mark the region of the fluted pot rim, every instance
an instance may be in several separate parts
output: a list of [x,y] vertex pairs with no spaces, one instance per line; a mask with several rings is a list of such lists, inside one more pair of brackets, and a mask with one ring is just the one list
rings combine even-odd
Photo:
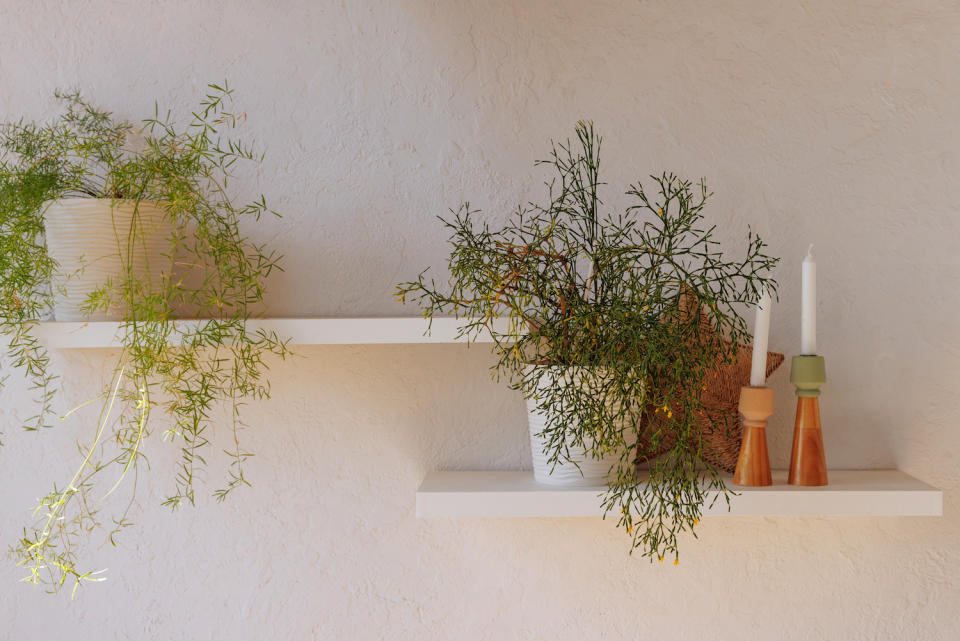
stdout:
[[540,371],[545,373],[550,372],[561,372],[565,371],[580,372],[603,372],[612,368],[607,365],[572,365],[546,364],[526,363],[522,369],[525,374],[527,372]]
[[122,198],[88,197],[88,196],[66,196],[46,200],[41,205],[41,209],[45,209],[54,204],[59,204],[69,206],[90,203],[110,203],[111,207],[120,204],[132,203],[149,205],[159,207],[166,207],[169,203],[150,199]]

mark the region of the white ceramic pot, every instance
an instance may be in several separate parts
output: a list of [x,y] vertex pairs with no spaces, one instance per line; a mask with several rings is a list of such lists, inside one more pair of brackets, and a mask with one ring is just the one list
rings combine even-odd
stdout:
[[[569,445],[569,461],[559,462],[551,467],[544,449],[547,442],[540,434],[545,428],[551,412],[563,412],[563,407],[553,407],[546,411],[537,408],[541,401],[536,398],[527,398],[527,405],[533,467],[534,474],[536,481],[548,484],[569,484],[598,485],[605,484],[612,467],[619,459],[620,452],[613,452],[600,459],[596,459],[586,453],[582,446]],[[533,371],[538,378],[537,389],[544,389],[556,385],[586,385],[598,375],[603,375],[604,370],[597,368],[569,368],[529,366],[527,372]]]
[[[128,266],[140,278],[148,279],[152,286],[159,287],[164,273],[170,270],[170,260],[163,254],[169,254],[169,237],[172,227],[165,219],[163,207],[154,202],[83,198],[66,198],[45,203],[44,221],[48,253],[59,265],[53,282],[54,316],[56,321],[121,320],[123,311],[118,304],[106,311],[84,314],[82,309],[90,294],[110,282],[119,282]],[[139,225],[135,246],[127,247],[132,224]]]

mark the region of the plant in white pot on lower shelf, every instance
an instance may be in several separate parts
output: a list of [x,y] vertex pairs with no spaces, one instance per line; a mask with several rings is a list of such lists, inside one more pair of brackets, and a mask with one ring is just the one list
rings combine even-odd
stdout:
[[[245,401],[268,396],[267,357],[286,354],[285,344],[276,334],[248,329],[247,322],[263,299],[265,281],[279,258],[246,238],[240,225],[271,213],[262,197],[240,206],[233,202],[227,183],[242,163],[256,164],[261,158],[232,135],[241,120],[230,111],[231,90],[212,84],[188,124],[180,128],[169,114],[157,111],[138,128],[94,107],[77,94],[58,95],[65,108],[60,118],[48,124],[11,123],[0,126],[0,328],[8,344],[6,359],[34,383],[40,410],[24,427],[33,430],[52,424],[55,380],[48,355],[31,330],[40,320],[120,320],[121,349],[111,379],[103,384],[100,418],[91,424],[75,470],[57,479],[37,507],[38,520],[27,527],[13,551],[18,563],[28,569],[27,581],[58,587],[96,577],[78,558],[82,546],[103,522],[109,540],[128,526],[137,471],[144,463],[150,437],[158,431],[180,448],[180,459],[168,505],[194,504],[196,474],[204,467],[211,421],[222,411],[233,428],[229,476],[215,495],[220,499],[246,483],[239,408]],[[104,499],[117,491],[125,477],[131,500],[119,513],[101,514]],[[185,315],[205,322],[176,326],[172,321]]]
[[[747,330],[738,310],[756,299],[759,290],[777,288],[769,275],[777,260],[765,254],[763,241],[749,232],[743,257],[732,260],[723,255],[703,212],[709,195],[703,183],[695,186],[670,174],[652,176],[659,193],[651,198],[639,182],[626,192],[633,201],[623,212],[601,213],[599,166],[600,139],[589,122],[576,125],[576,141],[554,145],[549,159],[538,163],[553,169],[545,203],[520,206],[499,229],[477,221],[478,211],[465,204],[442,221],[450,232],[449,280],[439,285],[423,273],[416,280],[398,285],[398,298],[417,301],[427,317],[451,315],[464,320],[462,333],[470,340],[482,333],[492,334],[497,361],[492,374],[505,377],[527,400],[536,478],[548,482],[607,482],[604,509],[616,516],[643,555],[661,560],[668,555],[678,558],[678,534],[695,527],[710,490],[728,491],[717,468],[704,458],[697,420],[704,413],[701,390],[717,363],[732,359]],[[635,463],[665,449],[667,453],[652,461],[642,483]],[[506,319],[506,331],[496,332],[494,319]]]
[[[577,484],[593,486],[607,482],[610,473],[629,441],[630,412],[613,417],[618,398],[608,398],[616,371],[612,369],[600,366],[564,366],[528,364],[522,371],[522,376],[532,387],[526,395],[526,402],[534,477],[539,482],[551,484]],[[597,409],[608,414],[609,418],[616,421],[616,430],[626,430],[623,441],[618,438],[606,444],[593,436],[601,430],[584,432],[557,430],[555,426],[565,418],[580,417],[583,410],[582,402],[583,398],[607,398],[605,402],[595,404]],[[601,415],[589,419],[604,420]]]

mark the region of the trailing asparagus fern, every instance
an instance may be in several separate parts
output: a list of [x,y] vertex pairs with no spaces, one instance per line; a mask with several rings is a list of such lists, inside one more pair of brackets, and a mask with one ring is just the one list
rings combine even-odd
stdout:
[[[21,121],[0,126],[0,331],[8,340],[7,360],[31,379],[38,395],[38,412],[24,427],[34,429],[52,424],[54,380],[48,355],[31,331],[35,323],[50,317],[57,266],[44,244],[44,203],[64,197],[105,198],[133,203],[136,212],[143,201],[161,204],[169,231],[164,264],[150,264],[148,274],[132,266],[146,234],[139,213],[134,216],[128,241],[117,248],[124,266],[122,277],[102,284],[85,302],[84,311],[122,309],[121,348],[113,376],[96,400],[103,406],[87,442],[80,444],[81,460],[75,472],[40,500],[31,523],[11,552],[28,572],[25,581],[56,587],[101,578],[81,565],[79,554],[92,532],[105,528],[110,543],[129,525],[138,472],[142,469],[151,435],[162,426],[163,439],[179,445],[181,455],[167,506],[196,503],[197,472],[205,466],[212,422],[221,407],[230,411],[233,440],[228,477],[214,495],[221,500],[248,481],[243,466],[249,455],[241,440],[243,402],[269,396],[268,357],[286,355],[286,344],[276,333],[252,329],[246,324],[263,300],[265,280],[278,265],[279,256],[247,238],[241,224],[272,214],[263,197],[238,205],[231,200],[230,180],[241,163],[258,163],[263,157],[231,135],[246,117],[231,110],[232,93],[226,83],[211,86],[185,127],[178,126],[171,114],[158,109],[138,127],[93,106],[77,93],[56,94],[66,109],[58,119],[45,125]],[[101,513],[104,499],[125,485],[130,494],[125,509],[106,518]],[[171,321],[183,312],[208,321],[176,325]]]

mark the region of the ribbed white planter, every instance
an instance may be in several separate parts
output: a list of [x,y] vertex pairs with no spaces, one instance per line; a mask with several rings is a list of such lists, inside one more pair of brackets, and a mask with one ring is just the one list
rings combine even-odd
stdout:
[[[569,445],[570,461],[559,462],[551,468],[548,457],[543,451],[547,441],[539,435],[545,428],[551,411],[563,411],[562,407],[552,408],[548,413],[538,408],[538,400],[534,398],[527,398],[527,405],[533,468],[535,480],[542,483],[562,485],[575,484],[592,485],[605,484],[612,465],[619,459],[619,453],[612,453],[600,459],[596,459],[588,455],[582,447]],[[538,376],[538,390],[545,389],[558,384],[582,384],[585,379],[593,375],[594,371],[588,368],[568,368],[529,366],[527,372],[534,371]]]
[[[89,295],[109,282],[118,282],[125,272],[125,264],[139,277],[147,277],[154,286],[159,286],[164,272],[169,270],[170,260],[163,255],[169,253],[169,236],[172,226],[164,220],[164,209],[158,203],[86,198],[66,198],[48,202],[45,206],[44,220],[48,253],[60,265],[53,282],[54,316],[57,321],[106,320],[120,320],[123,312],[118,306],[103,312],[84,314],[82,308]],[[127,247],[134,220],[140,229],[133,237],[137,243],[134,247]]]

